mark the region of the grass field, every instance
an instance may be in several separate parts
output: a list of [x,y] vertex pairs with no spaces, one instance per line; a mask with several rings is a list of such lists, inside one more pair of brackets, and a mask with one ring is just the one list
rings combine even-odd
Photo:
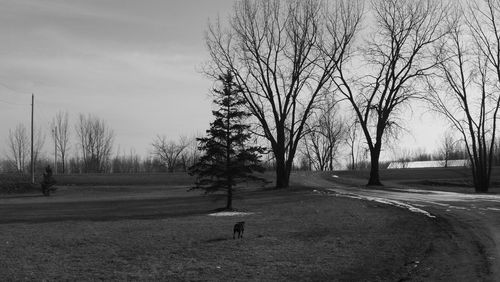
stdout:
[[[187,192],[193,180],[185,174],[160,174],[156,175],[85,175],[55,176],[59,183],[59,190],[49,198],[40,194],[0,195],[0,280],[105,280],[176,281],[197,280],[210,281],[245,280],[290,281],[318,280],[329,281],[386,281],[423,280],[471,281],[484,276],[486,269],[454,259],[454,253],[461,251],[472,254],[480,251],[463,248],[470,245],[471,238],[460,236],[444,219],[432,219],[397,208],[375,203],[315,194],[310,188],[302,187],[284,191],[274,190],[254,190],[255,186],[243,184],[244,191],[236,194],[235,208],[253,213],[243,217],[216,217],[207,215],[224,204],[217,196],[201,196],[199,191]],[[235,221],[246,221],[245,237],[241,240],[232,240],[232,227]],[[407,179],[398,170],[387,178],[396,181]],[[354,177],[336,171],[340,178]],[[331,173],[322,176],[332,178]]]
[[149,173],[127,174],[81,174],[59,175],[55,176],[59,185],[81,185],[90,186],[88,185],[100,186],[104,185],[111,186],[138,185],[146,186],[147,185],[167,185],[171,186],[184,185],[193,185],[195,178],[184,172],[176,172],[174,173]]
[[[393,184],[402,184],[406,186],[411,186],[422,189],[429,189],[469,193],[474,193],[471,172],[470,168],[462,167],[451,167],[449,168],[417,168],[395,169],[388,169],[380,170],[380,175],[382,183],[390,185]],[[344,171],[338,171],[321,173],[325,179],[331,179],[333,175],[338,176],[338,180],[357,185],[365,185],[369,177],[370,170]],[[493,167],[492,174],[490,192],[495,193],[500,193],[500,167]]]
[[[438,272],[432,265],[435,258],[430,255],[433,248],[449,248],[447,233],[443,231],[443,226],[430,219],[395,208],[348,199],[326,197],[304,191],[286,192],[260,192],[258,197],[250,195],[236,202],[238,208],[254,213],[243,217],[214,217],[206,214],[220,204],[208,200],[201,206],[207,213],[177,216],[166,216],[159,214],[152,218],[139,220],[128,218],[126,206],[121,217],[65,220],[55,220],[43,223],[15,223],[3,224],[0,236],[0,279],[5,280],[200,280],[220,281],[235,280],[317,280],[392,281],[414,277],[453,277],[452,265]],[[232,240],[232,225],[239,220],[247,221],[244,239]]]

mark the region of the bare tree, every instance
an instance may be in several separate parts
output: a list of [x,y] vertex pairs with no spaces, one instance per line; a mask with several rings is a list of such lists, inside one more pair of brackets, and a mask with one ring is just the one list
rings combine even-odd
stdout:
[[180,137],[179,142],[172,141],[168,141],[165,136],[157,136],[153,141],[152,145],[154,150],[153,152],[164,164],[169,172],[174,172],[174,171],[179,160],[182,152],[189,146],[189,139],[185,137]]
[[457,150],[457,142],[460,140],[456,140],[451,132],[447,131],[444,135],[441,140],[441,145],[439,149],[439,153],[440,157],[443,161],[443,165],[446,169],[448,166],[448,162],[453,159],[456,154]]
[[[26,168],[31,168],[31,164],[29,163],[30,155],[30,138],[27,131],[26,127],[20,123],[16,127],[13,131],[9,129],[8,145],[10,153],[8,156],[11,161],[15,167],[17,171],[23,173]],[[40,158],[40,156],[45,140],[45,136],[40,128],[35,130],[33,149],[33,159],[35,165]]]
[[30,142],[29,137],[27,133],[26,127],[22,124],[18,124],[14,130],[9,130],[8,144],[9,150],[8,158],[13,162],[15,167],[17,171],[22,173],[25,169],[28,162],[30,151]]
[[34,164],[36,165],[42,159],[42,150],[46,140],[46,136],[40,127],[39,127],[35,130],[34,143],[33,151],[34,157]]
[[83,172],[105,172],[109,167],[114,137],[113,130],[109,128],[105,121],[89,114],[86,116],[80,113],[75,129],[79,142],[79,146],[81,157],[83,164]]
[[115,156],[112,160],[112,166],[111,171],[114,173],[136,173],[141,172],[141,157],[136,153],[134,149],[131,149],[127,155],[124,151],[120,156],[120,150],[118,150]]
[[269,141],[274,156],[276,167],[276,188],[285,188],[289,186],[289,178],[297,148],[303,135],[306,122],[315,104],[331,87],[332,82],[329,78],[337,69],[339,64],[349,53],[352,40],[356,33],[361,18],[362,10],[357,1],[340,0],[324,2],[313,0],[301,1],[297,0],[281,1],[253,0],[243,0],[236,3],[229,24],[229,28],[224,29],[219,21],[209,27],[206,40],[211,59],[207,73],[215,78],[218,74],[230,71],[241,88],[249,109],[258,122],[263,137]]
[[333,170],[336,156],[341,142],[345,139],[346,132],[346,127],[343,120],[339,118],[337,113],[338,109],[336,101],[330,100],[319,106],[319,110],[313,113],[311,117],[306,124],[305,131],[306,133],[302,141],[303,145],[302,153],[306,158],[308,162],[308,166],[313,166],[315,170],[325,171],[326,170]]
[[181,153],[179,158],[180,164],[181,162],[182,170],[187,173],[187,169],[193,165],[198,161],[201,156],[201,152],[198,148],[198,145],[196,139],[199,137],[193,137],[186,139],[187,142],[186,147]]
[[357,168],[357,164],[359,160],[359,155],[360,141],[358,137],[359,133],[359,121],[355,120],[349,124],[348,125],[346,129],[346,144],[349,148],[349,152],[348,169],[352,170],[356,170]]
[[500,81],[500,27],[497,20],[500,15],[500,1],[486,0],[479,3],[470,4],[466,13],[460,6],[456,8],[454,16],[448,21],[452,28],[443,49],[444,53],[439,55],[447,59],[439,65],[438,83],[430,86],[433,94],[429,99],[435,110],[444,115],[458,131],[464,141],[471,164],[475,192],[488,192],[490,182],[497,122],[500,103],[499,85]]
[[412,160],[412,157],[413,153],[411,149],[407,148],[400,148],[396,150],[393,153],[396,160],[401,166],[400,168],[408,168],[409,165]]
[[398,117],[404,107],[413,99],[418,97],[417,84],[419,80],[427,77],[437,62],[432,58],[431,53],[435,43],[445,36],[446,32],[445,25],[440,24],[446,16],[446,9],[442,6],[441,1],[427,0],[373,0],[372,9],[374,20],[373,29],[367,30],[371,35],[365,44],[365,48],[361,49],[362,54],[359,58],[367,74],[363,76],[357,76],[358,70],[349,70],[341,68],[338,76],[333,78],[345,98],[352,106],[367,143],[370,152],[371,168],[368,185],[381,185],[379,173],[379,161],[382,145],[388,132],[399,128]]
[[66,155],[67,151],[69,148],[69,130],[68,113],[60,111],[56,115],[51,122],[52,136],[56,146],[56,150],[60,157],[62,167],[61,169],[63,174],[65,173]]

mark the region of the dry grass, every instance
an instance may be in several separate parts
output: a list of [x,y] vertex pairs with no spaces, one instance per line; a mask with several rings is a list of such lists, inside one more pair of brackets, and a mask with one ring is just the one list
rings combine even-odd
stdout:
[[[395,169],[386,169],[380,170],[380,175],[382,183],[390,185],[392,183],[401,184],[407,186],[412,186],[421,189],[426,189],[447,191],[465,193],[474,193],[471,171],[471,168],[461,167],[451,167],[447,168],[417,168]],[[332,175],[340,176],[334,180],[351,185],[365,185],[369,177],[369,170],[360,170],[358,171],[338,171],[321,173],[324,178],[329,180],[333,179]],[[491,180],[490,193],[500,193],[500,167],[493,167]]]
[[[33,224],[3,224],[0,236],[0,280],[148,280],[209,280],[216,281],[239,280],[361,280],[369,281],[396,280],[407,277],[414,268],[414,261],[425,261],[426,253],[434,242],[442,240],[439,228],[432,220],[394,208],[354,200],[319,196],[301,192],[273,196],[267,201],[260,199],[248,199],[237,203],[239,207],[257,213],[243,217],[213,217],[204,215],[138,220],[125,219],[105,222],[81,221],[67,221]],[[241,240],[232,240],[232,225],[239,220],[246,220],[245,238]]]
[[171,186],[186,185],[192,185],[195,178],[184,172],[176,172],[174,173],[148,173],[126,174],[80,174],[58,175],[54,176],[58,182],[59,185],[94,185],[98,186],[103,185],[113,186],[136,185],[167,185]]

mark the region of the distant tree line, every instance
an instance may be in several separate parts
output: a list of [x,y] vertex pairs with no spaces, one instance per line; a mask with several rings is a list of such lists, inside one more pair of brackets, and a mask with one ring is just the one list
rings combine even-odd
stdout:
[[[141,156],[132,150],[127,153],[114,150],[115,137],[114,132],[104,120],[92,115],[79,114],[73,128],[70,125],[68,112],[57,112],[49,126],[50,133],[53,149],[51,153],[43,152],[43,147],[46,143],[46,136],[40,128],[36,129],[34,139],[34,159],[35,171],[41,173],[48,163],[56,174],[83,173],[139,173],[185,171],[196,162],[200,155],[194,137],[189,138],[184,136],[169,141],[165,136],[157,136],[152,143],[152,153],[147,156]],[[31,170],[30,153],[31,141],[26,125],[20,123],[14,129],[10,129],[4,154],[4,158],[0,160],[0,172],[28,174]],[[54,159],[54,152],[58,154]]]

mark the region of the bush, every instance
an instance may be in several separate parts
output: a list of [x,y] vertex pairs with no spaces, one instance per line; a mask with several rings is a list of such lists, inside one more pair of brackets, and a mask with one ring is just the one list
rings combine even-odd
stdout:
[[22,174],[0,174],[0,194],[23,193],[30,192],[39,190],[40,188],[37,183],[33,184],[32,185],[28,175]]

